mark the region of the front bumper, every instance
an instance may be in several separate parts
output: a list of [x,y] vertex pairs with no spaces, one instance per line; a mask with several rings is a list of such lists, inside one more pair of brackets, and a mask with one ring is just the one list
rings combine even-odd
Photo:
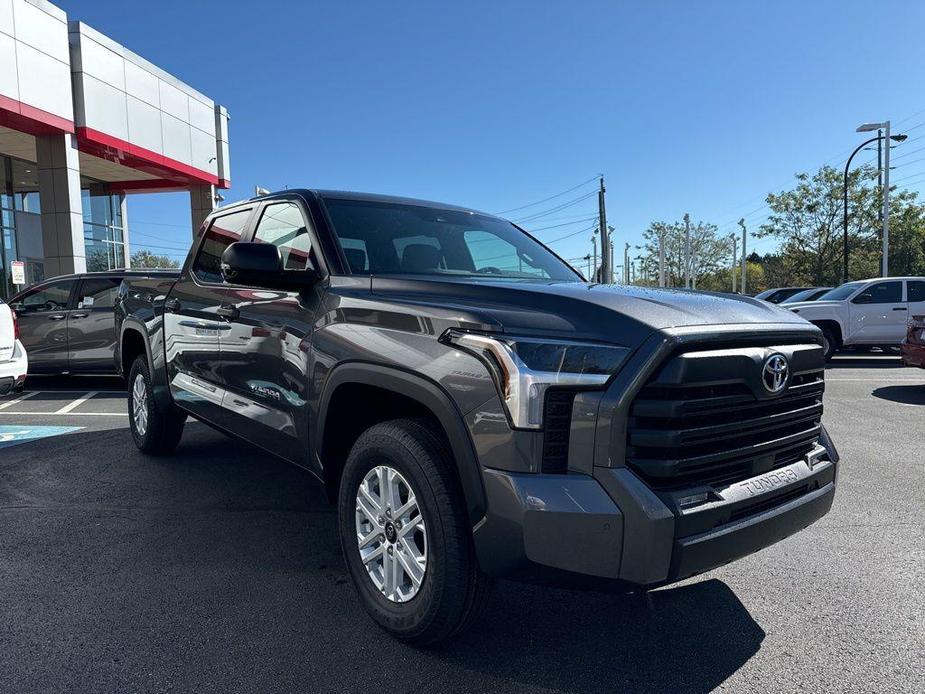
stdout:
[[819,448],[802,460],[715,492],[706,502],[690,505],[691,490],[656,494],[627,468],[595,468],[594,476],[579,474],[554,475],[520,474],[486,469],[484,478],[488,501],[488,514],[473,532],[481,569],[493,575],[541,583],[609,585],[629,589],[663,585],[713,569],[775,543],[810,525],[828,512],[834,499],[838,453]]

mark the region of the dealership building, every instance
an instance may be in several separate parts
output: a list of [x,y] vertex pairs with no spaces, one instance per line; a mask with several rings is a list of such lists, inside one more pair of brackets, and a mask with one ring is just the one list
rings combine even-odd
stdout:
[[192,229],[196,229],[215,204],[217,188],[230,187],[228,111],[208,97],[80,21],[69,19],[64,11],[45,0],[0,0],[0,262],[0,299],[14,293],[12,263],[24,262],[26,284],[61,274],[127,267],[130,250],[126,195],[167,191],[189,191]]

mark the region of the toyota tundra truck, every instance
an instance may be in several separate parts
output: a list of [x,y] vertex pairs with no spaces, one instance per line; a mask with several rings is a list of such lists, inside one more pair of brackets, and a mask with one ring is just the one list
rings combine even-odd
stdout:
[[825,515],[834,501],[838,455],[822,424],[825,350],[820,330],[789,311],[745,297],[589,283],[555,253],[509,221],[466,208],[402,198],[317,190],[289,190],[222,207],[208,215],[178,278],[126,279],[117,295],[117,367],[127,380],[130,430],[136,446],[147,455],[171,454],[190,416],[316,475],[337,507],[339,538],[348,572],[371,618],[401,640],[435,644],[458,633],[477,618],[495,578],[638,592],[698,575],[784,539]]

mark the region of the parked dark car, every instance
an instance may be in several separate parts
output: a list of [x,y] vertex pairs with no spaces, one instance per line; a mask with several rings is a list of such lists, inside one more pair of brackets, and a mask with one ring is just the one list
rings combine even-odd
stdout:
[[755,299],[766,301],[775,304],[779,304],[790,299],[790,298],[798,293],[813,289],[815,287],[786,287],[784,288],[773,288],[762,291],[754,296]]
[[115,374],[114,351],[117,339],[114,326],[113,301],[123,278],[141,279],[153,277],[176,277],[179,271],[143,270],[115,270],[111,271],[59,276],[31,286],[13,296],[9,302],[18,317],[20,339],[29,357],[28,374]]
[[208,217],[178,278],[125,280],[116,301],[119,370],[128,377],[128,413],[133,442],[148,455],[168,455],[178,446],[189,415],[315,473],[338,506],[338,531],[344,557],[361,602],[374,620],[399,638],[420,643],[440,642],[467,627],[484,607],[493,576],[639,591],[682,580],[751,553],[801,530],[828,512],[834,498],[838,457],[821,423],[825,365],[821,331],[790,311],[746,297],[587,283],[557,255],[512,223],[474,210],[408,199],[327,191],[292,190],[222,207]]

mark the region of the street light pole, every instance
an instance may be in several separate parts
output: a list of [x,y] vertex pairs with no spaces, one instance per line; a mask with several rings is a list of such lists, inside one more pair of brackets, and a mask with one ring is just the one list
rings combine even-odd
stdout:
[[685,289],[690,289],[691,285],[690,279],[691,269],[691,255],[690,232],[690,216],[686,212],[684,216],[685,230],[685,236],[684,240],[685,244],[684,249],[684,275]]
[[890,175],[890,120],[884,122],[884,137],[887,144],[884,150],[883,159],[883,210],[882,231],[883,237],[882,276],[885,277],[889,276],[889,261],[888,257],[889,249],[889,199],[890,187],[889,183]]
[[737,249],[737,237],[735,233],[730,234],[730,238],[732,245],[732,261],[731,268],[732,288],[732,292],[736,293]]
[[870,123],[859,126],[856,132],[868,132],[882,129],[884,133],[863,142],[850,155],[845,166],[843,180],[843,281],[848,282],[849,241],[848,243],[848,174],[851,163],[854,157],[863,147],[874,142],[885,142],[884,152],[883,191],[883,204],[881,213],[883,218],[883,244],[882,275],[887,277],[888,269],[889,181],[889,162],[891,145],[889,141],[902,142],[908,137],[904,135],[890,135],[890,121],[882,123]]
[[742,256],[741,261],[742,265],[741,280],[741,291],[743,295],[747,293],[746,284],[747,262],[747,230],[744,218],[741,218],[738,223],[742,230]]

